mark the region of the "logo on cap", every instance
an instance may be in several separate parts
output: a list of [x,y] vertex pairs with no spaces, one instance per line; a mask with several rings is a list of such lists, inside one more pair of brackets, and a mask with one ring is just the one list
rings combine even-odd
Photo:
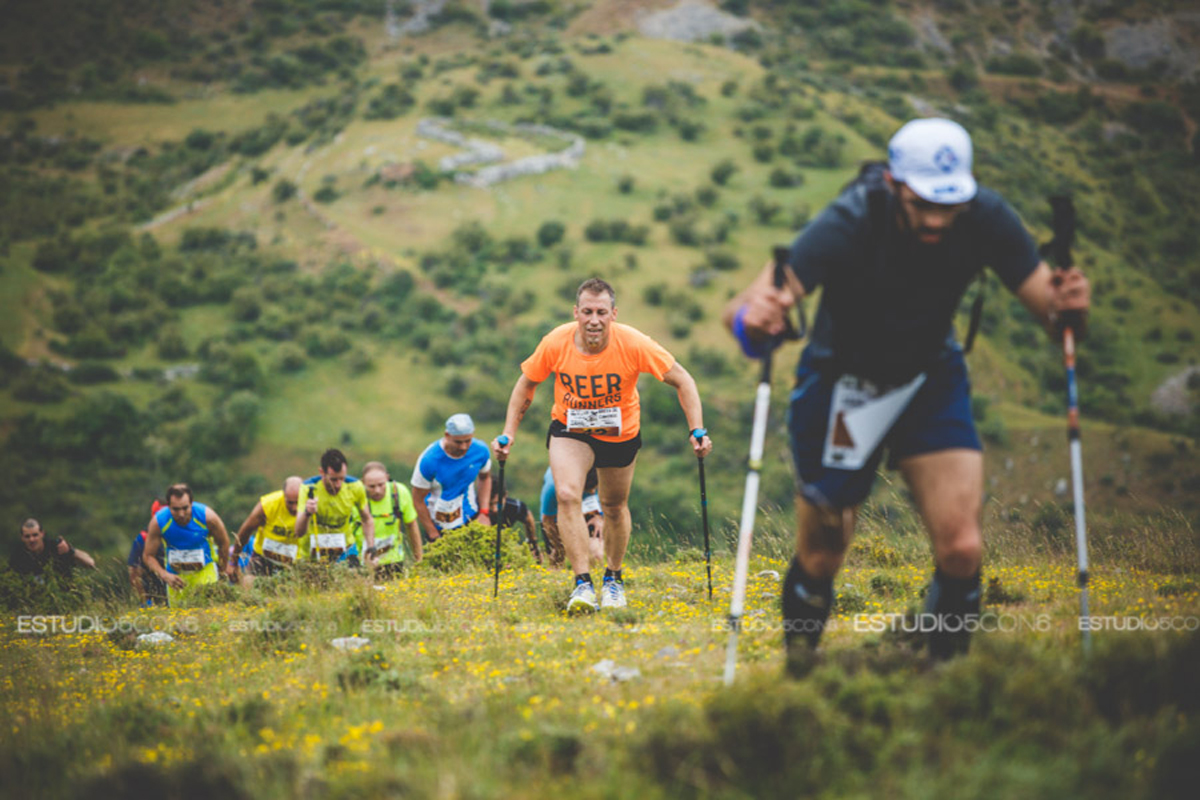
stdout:
[[952,148],[948,145],[943,145],[935,154],[933,158],[933,162],[943,173],[950,174],[955,170],[959,163],[959,159]]

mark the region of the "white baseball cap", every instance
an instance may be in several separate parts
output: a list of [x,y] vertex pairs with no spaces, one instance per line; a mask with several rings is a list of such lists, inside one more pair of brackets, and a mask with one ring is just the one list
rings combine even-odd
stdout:
[[465,413],[459,413],[453,415],[447,419],[445,427],[446,433],[452,436],[472,435],[476,429],[471,416]]
[[889,170],[894,180],[906,184],[919,196],[929,202],[950,205],[967,202],[976,195],[977,185],[972,173],[972,143],[968,132],[958,123],[942,118],[924,118],[910,121],[900,128],[888,143]]

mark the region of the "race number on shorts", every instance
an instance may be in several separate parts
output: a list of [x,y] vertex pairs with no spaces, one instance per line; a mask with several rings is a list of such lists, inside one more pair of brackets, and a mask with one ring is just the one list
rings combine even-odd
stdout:
[[883,394],[872,382],[850,375],[842,376],[834,386],[822,462],[825,467],[850,470],[861,469],[903,412],[926,378],[922,373],[908,383]]
[[313,545],[314,549],[321,555],[341,554],[347,550],[347,541],[344,533],[324,533],[315,535]]
[[297,544],[291,544],[268,538],[263,541],[263,555],[273,562],[280,564],[289,565],[297,561],[299,548]]
[[452,499],[438,498],[435,503],[433,510],[433,517],[439,529],[448,529],[457,527],[463,524],[463,495]]
[[597,409],[567,409],[567,431],[574,433],[591,435],[620,436],[622,429],[622,423],[621,412],[619,408],[601,408]]
[[202,569],[205,565],[205,555],[203,549],[169,549],[168,554],[168,565],[176,571],[196,571]]

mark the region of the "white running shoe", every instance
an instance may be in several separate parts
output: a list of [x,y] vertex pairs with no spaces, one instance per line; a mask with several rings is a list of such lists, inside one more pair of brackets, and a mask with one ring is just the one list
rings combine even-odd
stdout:
[[593,585],[589,582],[584,582],[576,585],[567,605],[567,614],[586,613],[594,612],[598,609],[596,594]]
[[606,580],[602,583],[600,608],[621,608],[626,607],[627,603],[623,583],[613,580]]

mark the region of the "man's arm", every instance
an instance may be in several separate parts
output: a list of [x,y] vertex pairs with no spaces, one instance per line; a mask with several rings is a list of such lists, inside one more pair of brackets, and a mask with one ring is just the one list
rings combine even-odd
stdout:
[[500,445],[497,440],[493,442],[493,449],[498,458],[507,458],[517,430],[534,397],[538,385],[523,373],[518,377],[511,394],[507,409],[503,435],[508,437],[508,444]]
[[75,548],[72,553],[75,560],[86,567],[95,570],[96,566],[94,558],[85,552],[77,548]]
[[[676,389],[680,405],[685,414],[689,431],[704,427],[702,404],[695,381],[680,363],[676,362],[663,377],[663,382]],[[706,434],[699,442],[690,436],[695,453],[699,458],[708,455],[712,448],[711,439]]]
[[239,553],[244,547],[253,533],[266,524],[265,512],[263,508],[260,500],[239,528],[237,535],[236,549]]
[[216,542],[218,551],[218,571],[231,577],[236,573],[237,557],[230,557],[230,542],[228,532],[221,518],[213,509],[209,508],[207,515],[207,523],[211,534]]
[[363,557],[365,562],[373,562],[375,557],[374,555],[375,539],[375,528],[374,521],[369,509],[369,504],[365,504],[358,509],[362,525],[365,552],[364,550]]
[[433,520],[428,507],[425,501],[430,492],[429,489],[419,487],[414,485],[411,490],[418,521],[425,532],[427,537],[431,542],[437,540],[440,535]]
[[310,518],[317,514],[318,503],[314,495],[314,490],[310,485],[303,488],[306,493],[306,498],[303,504],[299,506],[294,529],[294,533],[297,539],[304,537],[308,532]]
[[787,314],[806,294],[805,288],[796,278],[791,268],[783,270],[785,277],[784,285],[779,288],[774,286],[775,261],[769,261],[749,286],[727,303],[722,313],[722,321],[729,330],[733,331],[736,317],[744,306],[746,310],[741,320],[747,334],[751,339],[759,340],[781,335],[787,331]]
[[1061,335],[1059,320],[1065,314],[1085,315],[1090,305],[1090,287],[1086,278],[1079,269],[1074,268],[1060,272],[1053,271],[1043,260],[1016,290],[1016,295],[1025,307],[1038,319],[1052,339],[1057,341]]
[[167,586],[178,589],[186,587],[186,583],[181,577],[170,572],[160,565],[155,557],[161,547],[161,530],[155,517],[147,528],[147,536],[142,558],[144,564],[149,570],[160,578]]
[[414,563],[419,563],[423,557],[423,546],[417,519],[415,519],[405,525],[407,532],[409,547]]
[[[478,473],[476,480],[476,496],[480,506],[480,512],[479,521],[485,525],[491,525],[491,513],[501,514],[500,508],[493,508],[491,495],[492,479],[490,471]],[[498,502],[502,502],[503,498],[498,498]]]
[[86,552],[73,547],[60,536],[57,547],[58,554],[72,558],[79,563],[91,569],[96,569],[94,559]]

